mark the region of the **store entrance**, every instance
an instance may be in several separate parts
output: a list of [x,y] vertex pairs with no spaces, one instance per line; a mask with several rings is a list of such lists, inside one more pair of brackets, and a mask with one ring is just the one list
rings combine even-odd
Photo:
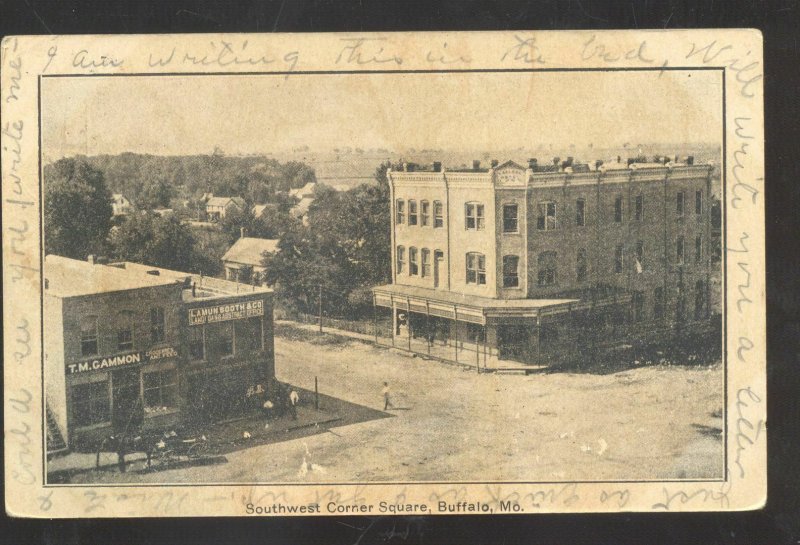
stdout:
[[137,433],[141,430],[144,415],[141,397],[140,372],[138,368],[131,369],[120,369],[112,372],[112,426],[115,434],[124,434]]

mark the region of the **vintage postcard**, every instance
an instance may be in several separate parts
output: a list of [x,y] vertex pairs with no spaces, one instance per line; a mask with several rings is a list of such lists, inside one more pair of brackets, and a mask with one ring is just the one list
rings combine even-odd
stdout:
[[546,512],[757,510],[766,503],[766,403],[762,36],[755,30],[670,31],[98,36],[16,36],[2,40],[2,191],[6,511],[20,517],[519,514]]

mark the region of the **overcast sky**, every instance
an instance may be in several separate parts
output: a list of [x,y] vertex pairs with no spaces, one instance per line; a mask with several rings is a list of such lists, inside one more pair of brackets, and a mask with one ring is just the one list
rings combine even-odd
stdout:
[[717,71],[671,71],[663,72],[596,72],[328,75],[250,76],[44,78],[42,88],[44,155],[52,159],[79,153],[91,155],[126,151],[157,154],[211,153],[217,145],[230,155],[280,151],[307,144],[313,151],[327,151],[336,147],[384,148],[395,151],[411,148],[441,148],[451,150],[495,150],[544,145],[617,147],[625,143],[719,143],[721,139],[721,74]]

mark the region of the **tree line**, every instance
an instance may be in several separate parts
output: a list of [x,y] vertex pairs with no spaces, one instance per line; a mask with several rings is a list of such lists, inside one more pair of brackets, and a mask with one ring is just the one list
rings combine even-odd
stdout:
[[[291,213],[297,201],[286,191],[314,180],[313,169],[302,163],[269,164],[274,174],[252,169],[255,158],[224,158],[239,165],[240,170],[227,166],[211,186],[185,182],[182,189],[163,177],[143,184],[134,197],[141,203],[152,186],[165,185],[169,190],[156,189],[150,194],[157,195],[195,186],[194,195],[211,189],[218,195],[243,196],[248,203],[243,210],[228,213],[215,229],[195,227],[188,223],[180,207],[176,206],[176,213],[163,215],[144,209],[119,219],[112,216],[110,179],[116,180],[113,192],[121,192],[122,164],[133,179],[144,180],[145,173],[135,172],[136,157],[148,157],[146,172],[153,165],[166,164],[156,157],[125,154],[120,161],[106,159],[98,163],[94,158],[78,157],[62,159],[44,168],[45,252],[84,260],[90,254],[207,275],[219,275],[222,271],[221,257],[245,229],[247,236],[280,240],[276,254],[262,256],[267,271],[266,278],[283,306],[305,313],[316,312],[320,292],[324,296],[326,312],[332,315],[351,315],[365,310],[371,303],[370,287],[390,281],[390,222],[389,189],[386,173],[389,163],[380,165],[375,172],[376,183],[361,185],[347,191],[338,191],[321,183],[315,186],[314,197],[304,221]],[[267,207],[261,217],[255,217],[250,206],[253,202],[266,203]]]

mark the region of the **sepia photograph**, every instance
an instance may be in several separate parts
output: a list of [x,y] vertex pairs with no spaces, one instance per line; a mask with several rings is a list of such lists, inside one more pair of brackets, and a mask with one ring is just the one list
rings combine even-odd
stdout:
[[44,77],[41,84],[44,257],[44,340],[48,483],[240,483],[532,481],[714,479],[724,477],[721,246],[722,75],[717,70],[598,71],[248,75]]
[[756,30],[296,34],[10,37],[1,41],[4,303],[6,510],[20,517],[310,516],[709,511],[759,510],[766,502],[765,242],[761,36]]

